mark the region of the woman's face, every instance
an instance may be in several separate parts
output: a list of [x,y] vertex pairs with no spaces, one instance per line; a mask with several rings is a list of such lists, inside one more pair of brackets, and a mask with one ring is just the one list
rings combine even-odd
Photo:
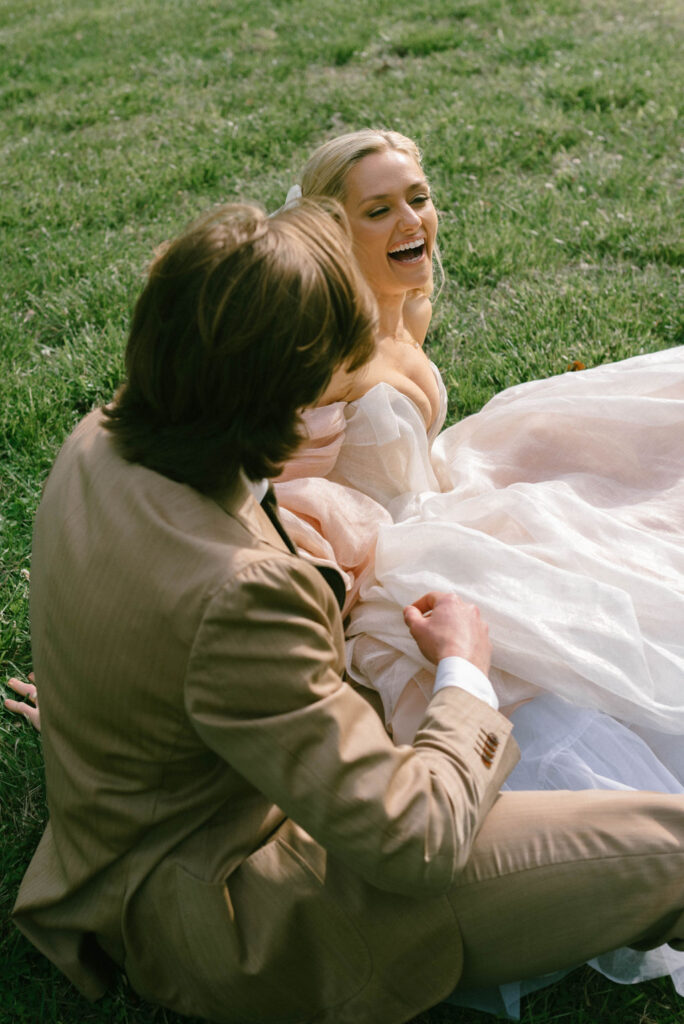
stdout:
[[366,156],[351,168],[346,179],[346,197],[343,205],[349,219],[354,241],[354,251],[362,271],[376,296],[380,299],[385,295],[401,294],[413,289],[430,289],[432,281],[432,255],[437,229],[437,215],[431,200],[429,188],[421,168],[409,154],[396,150],[388,150]]

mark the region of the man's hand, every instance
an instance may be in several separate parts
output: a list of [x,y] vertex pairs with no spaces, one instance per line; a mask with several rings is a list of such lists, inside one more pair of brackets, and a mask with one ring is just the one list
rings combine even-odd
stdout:
[[457,656],[467,659],[487,676],[490,667],[491,649],[487,625],[481,619],[479,610],[476,606],[466,603],[452,593],[430,592],[403,610],[405,621],[422,654],[430,661],[436,664],[444,657]]

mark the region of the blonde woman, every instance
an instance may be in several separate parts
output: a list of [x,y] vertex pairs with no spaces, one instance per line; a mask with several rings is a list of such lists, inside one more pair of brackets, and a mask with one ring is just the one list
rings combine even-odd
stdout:
[[[301,549],[340,568],[347,577],[347,667],[354,680],[381,693],[388,728],[397,742],[410,742],[432,692],[433,670],[419,652],[403,621],[402,607],[427,590],[453,590],[482,609],[494,645],[491,675],[502,706],[519,707],[513,716],[524,757],[508,783],[518,789],[630,788],[682,792],[684,779],[684,347],[512,388],[495,397],[481,412],[440,433],[446,415],[446,393],[437,369],[422,350],[431,315],[437,216],[416,143],[396,132],[365,130],[328,141],[313,154],[300,176],[303,195],[329,195],[341,201],[352,229],[356,257],[379,305],[379,327],[374,358],[355,374],[337,374],[317,408],[306,414],[309,436],[275,487],[285,523]],[[608,974],[626,982],[670,972],[684,994],[684,957],[669,950],[641,958],[617,953],[601,961]]]
[[[678,624],[684,621],[684,471],[684,347],[516,387],[497,396],[482,412],[441,433],[447,401],[439,374],[422,349],[430,318],[437,217],[415,143],[396,132],[364,130],[331,140],[314,153],[301,174],[303,195],[330,195],[341,201],[351,225],[356,256],[379,305],[379,329],[374,358],[357,373],[336,375],[317,409],[308,414],[309,439],[287,468],[277,494],[287,507],[302,477],[342,495],[341,487],[372,500],[377,524],[393,526],[381,531],[377,580],[403,588],[401,574],[436,573],[458,590],[481,583],[476,603],[486,605],[490,622],[501,624],[498,683],[504,701],[515,701],[545,689],[673,734],[684,728],[684,695],[679,684],[684,663]],[[572,665],[574,653],[586,655],[593,635],[601,638],[603,662],[614,660],[613,669]],[[412,660],[413,649],[389,621],[382,637]],[[534,621],[552,616],[560,626],[553,645],[548,622],[537,632],[534,652],[521,637],[532,639]],[[581,600],[584,634],[571,640],[564,630]],[[310,482],[312,518],[323,519],[323,497]],[[379,587],[366,587],[364,605],[382,602]],[[364,611],[355,604],[349,635],[355,637]],[[609,598],[621,586],[630,606]],[[397,700],[387,695],[388,719],[393,720]],[[638,665],[650,676],[640,689]],[[325,538],[337,546],[341,539],[331,531]],[[405,663],[393,691],[406,680]],[[640,646],[641,658],[629,644],[629,635]],[[648,607],[658,606],[657,623]],[[624,632],[611,636],[619,621]]]

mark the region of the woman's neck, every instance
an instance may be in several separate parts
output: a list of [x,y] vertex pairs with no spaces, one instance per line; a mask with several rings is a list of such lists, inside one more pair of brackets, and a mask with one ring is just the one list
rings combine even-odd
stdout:
[[401,339],[406,332],[403,313],[406,296],[401,294],[399,295],[390,295],[376,296],[378,305],[379,317],[378,329],[379,337]]

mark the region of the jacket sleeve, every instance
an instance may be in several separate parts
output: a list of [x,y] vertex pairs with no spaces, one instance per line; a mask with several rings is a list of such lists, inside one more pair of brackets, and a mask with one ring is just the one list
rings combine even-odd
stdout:
[[[327,850],[378,888],[411,894],[444,892],[468,858],[471,844],[503,781],[518,758],[509,720],[463,691],[450,687],[434,696],[412,746],[394,746],[373,708],[340,677],[338,666],[341,623],[332,596],[314,568],[295,558],[272,558],[251,564],[210,599],[193,646],[186,677],[186,709],[201,739]],[[492,734],[497,736],[493,755]]]

